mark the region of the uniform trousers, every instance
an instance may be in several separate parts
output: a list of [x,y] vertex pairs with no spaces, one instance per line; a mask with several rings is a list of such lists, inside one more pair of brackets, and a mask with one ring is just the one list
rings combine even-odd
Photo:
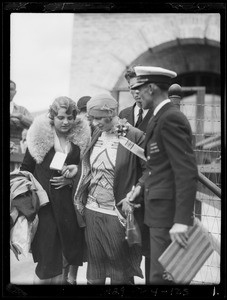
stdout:
[[[149,226],[150,240],[150,269],[149,284],[160,285],[166,285],[173,284],[173,282],[165,279],[164,271],[165,271],[161,264],[159,263],[158,259],[166,249],[169,245],[171,241],[169,233],[170,228],[150,227]],[[164,274],[164,279],[163,277]]]

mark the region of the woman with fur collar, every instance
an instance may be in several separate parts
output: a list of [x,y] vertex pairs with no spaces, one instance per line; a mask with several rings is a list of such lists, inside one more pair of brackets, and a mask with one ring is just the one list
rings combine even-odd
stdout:
[[34,262],[38,262],[35,272],[38,277],[34,283],[47,284],[59,284],[63,283],[63,268],[69,265],[78,266],[83,264],[84,250],[84,229],[79,226],[72,199],[72,188],[73,178],[69,178],[67,172],[59,171],[50,168],[50,165],[56,152],[62,152],[66,154],[65,165],[70,165],[74,170],[73,176],[77,171],[77,166],[90,140],[90,132],[89,123],[84,120],[76,118],[77,114],[77,107],[75,102],[69,98],[65,97],[60,97],[55,99],[49,110],[49,114],[36,117],[27,134],[27,150],[22,165],[20,169],[31,172],[48,194],[49,199],[49,203],[40,208],[38,215],[39,219],[38,227],[33,241],[31,246]]

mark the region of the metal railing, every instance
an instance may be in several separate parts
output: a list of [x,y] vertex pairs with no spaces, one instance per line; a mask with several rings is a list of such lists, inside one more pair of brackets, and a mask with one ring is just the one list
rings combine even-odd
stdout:
[[180,101],[177,93],[176,101],[179,108],[187,117],[191,125],[194,137],[194,149],[197,161],[199,178],[195,207],[195,214],[200,220],[207,233],[214,250],[211,255],[196,275],[191,284],[216,284],[220,283],[220,263],[221,219],[221,151],[220,147],[221,143],[220,124],[220,98],[215,95],[206,95],[204,87],[188,87],[182,88],[180,97],[183,97]]

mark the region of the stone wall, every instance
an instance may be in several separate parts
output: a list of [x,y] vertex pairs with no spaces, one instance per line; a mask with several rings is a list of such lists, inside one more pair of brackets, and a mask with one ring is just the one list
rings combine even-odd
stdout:
[[[130,65],[140,57],[143,63],[146,53],[156,53],[172,47],[186,51],[185,45],[191,45],[192,53],[194,45],[216,47],[220,42],[220,18],[219,14],[182,14],[120,13],[79,13],[74,15],[74,24],[72,42],[72,56],[70,90],[70,96],[76,100],[80,97],[86,95],[93,95],[105,91],[111,91],[119,85],[119,80],[124,81],[123,77],[126,67]],[[204,62],[195,64],[200,70],[206,67]],[[174,61],[169,60],[169,66],[174,68]],[[187,72],[187,66],[179,72]],[[209,48],[206,62],[209,62]],[[194,51],[194,56],[198,56],[198,52]]]

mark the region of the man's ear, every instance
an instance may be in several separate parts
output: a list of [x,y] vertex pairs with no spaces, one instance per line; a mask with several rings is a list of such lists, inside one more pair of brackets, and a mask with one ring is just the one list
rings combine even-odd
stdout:
[[150,83],[148,84],[149,92],[150,96],[152,94],[154,89],[153,90],[153,85],[154,84]]
[[158,87],[156,84],[152,83],[149,84],[150,87],[149,88],[150,94],[155,93],[153,92],[157,91]]

